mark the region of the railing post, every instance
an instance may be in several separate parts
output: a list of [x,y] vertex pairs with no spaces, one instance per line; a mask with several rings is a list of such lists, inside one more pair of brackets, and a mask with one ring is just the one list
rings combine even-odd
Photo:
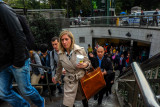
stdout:
[[51,92],[50,85],[48,79],[48,75],[49,69],[47,69],[47,72],[45,72],[47,84],[49,94],[50,100],[51,102],[52,100]]
[[137,103],[137,100],[138,96],[137,98],[138,92],[136,89],[138,89],[136,83],[134,85],[134,91],[132,97],[133,95],[132,102],[132,106],[135,107],[136,107]]

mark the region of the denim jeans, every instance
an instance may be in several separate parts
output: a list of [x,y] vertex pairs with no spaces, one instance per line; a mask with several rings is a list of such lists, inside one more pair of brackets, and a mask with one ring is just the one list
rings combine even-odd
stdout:
[[9,67],[0,71],[0,99],[1,99],[9,103],[14,107],[30,107],[30,104],[18,94],[12,89],[12,82],[14,78],[15,80],[18,85],[18,87],[22,95],[30,98],[33,103],[39,107],[43,107],[44,105],[44,100],[39,94],[37,90],[31,85],[30,80],[30,76],[29,63],[29,59],[27,59],[24,66],[20,68],[14,68],[13,66],[9,66]]

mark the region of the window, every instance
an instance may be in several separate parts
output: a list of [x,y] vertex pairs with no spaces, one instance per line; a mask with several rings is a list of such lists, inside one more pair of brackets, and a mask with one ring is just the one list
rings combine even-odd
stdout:
[[85,43],[85,37],[79,37],[79,43]]

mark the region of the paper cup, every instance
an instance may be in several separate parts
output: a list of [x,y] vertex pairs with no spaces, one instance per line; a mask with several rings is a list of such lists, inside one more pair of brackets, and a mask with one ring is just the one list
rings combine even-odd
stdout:
[[78,55],[76,56],[77,60],[76,59],[78,65],[78,63],[83,63],[84,56],[82,55]]

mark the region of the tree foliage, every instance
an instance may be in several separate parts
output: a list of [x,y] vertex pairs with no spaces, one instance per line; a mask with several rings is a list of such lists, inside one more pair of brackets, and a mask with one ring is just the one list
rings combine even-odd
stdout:
[[116,0],[116,13],[121,13],[119,12],[125,11],[129,13],[130,13],[132,7],[137,6],[141,7],[143,10],[155,10],[156,8],[160,8],[160,4],[159,0]]
[[51,46],[50,42],[52,37],[57,36],[59,36],[61,29],[60,25],[57,23],[56,24],[56,20],[52,19],[53,20],[46,19],[42,17],[35,17],[34,19],[29,21],[30,23],[30,27],[34,37],[35,37],[35,44],[39,45],[40,44],[45,43],[49,45],[51,48]]
[[[5,2],[11,6],[11,7],[16,8],[23,8],[24,6],[24,5],[23,0],[4,0],[4,2]],[[26,4],[27,2],[24,1]]]
[[[98,9],[100,8],[101,0],[3,0],[12,7],[15,8],[24,8],[24,6],[28,9],[64,9],[68,10],[69,17],[74,16],[72,17],[76,17],[80,14],[80,10],[82,10],[81,16],[90,16],[90,14],[92,10],[94,7]],[[123,11],[130,13],[132,7],[137,6],[142,7],[143,10],[155,10],[156,8],[160,8],[160,4],[159,0],[114,0],[116,3],[116,14],[118,14]],[[106,3],[107,0],[105,0]],[[94,4],[95,2],[96,4],[96,5]]]
[[69,17],[74,16],[72,17],[76,17],[80,14],[80,10],[82,10],[82,11],[81,15],[84,16],[89,16],[89,15],[91,11],[91,5],[90,1],[92,0],[3,0],[12,7],[15,8],[19,8],[34,9],[66,9],[66,11],[68,7],[68,11]]

